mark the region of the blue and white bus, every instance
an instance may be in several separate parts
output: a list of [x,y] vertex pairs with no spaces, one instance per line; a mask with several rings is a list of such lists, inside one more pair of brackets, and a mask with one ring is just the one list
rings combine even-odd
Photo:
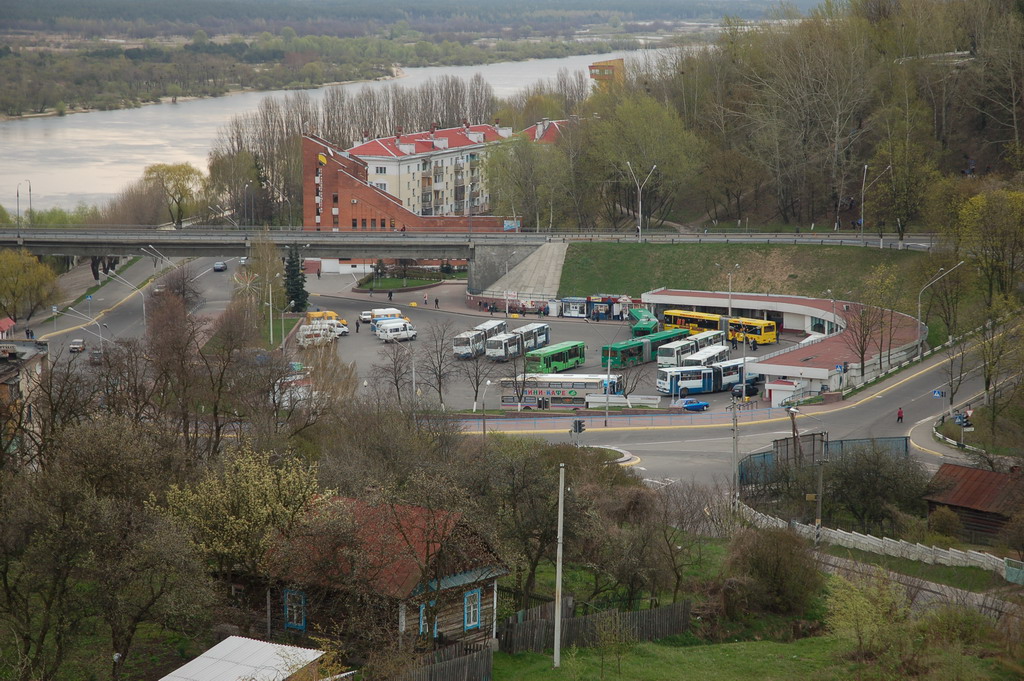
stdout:
[[525,351],[532,350],[546,346],[550,343],[551,337],[550,326],[545,323],[530,323],[514,329],[510,333],[520,335],[522,339],[522,344]]
[[685,366],[683,367],[664,367],[658,369],[656,384],[657,391],[671,396],[682,397],[693,394],[718,392],[722,390],[722,367],[710,366]]
[[727,390],[741,382],[745,382],[749,385],[757,381],[761,377],[756,373],[748,371],[745,365],[754,362],[756,358],[752,358],[730,360],[714,365],[722,369],[722,390]]

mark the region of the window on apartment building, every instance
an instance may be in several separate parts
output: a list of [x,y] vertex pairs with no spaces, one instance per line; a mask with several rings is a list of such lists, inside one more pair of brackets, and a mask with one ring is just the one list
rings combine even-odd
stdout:
[[357,220],[356,218],[352,218],[351,222],[352,224],[351,225],[352,229],[356,229],[358,225]]
[[387,168],[383,166],[376,166],[375,169],[376,174],[386,174],[387,170]]
[[335,205],[339,202],[339,194],[337,193],[333,193],[332,196],[332,200]]
[[334,226],[338,226],[339,224],[339,216],[335,215],[333,217],[333,224]]
[[366,218],[362,218],[361,221],[361,226],[364,231],[367,227],[367,220]]
[[375,218],[371,218],[370,221],[370,228],[376,230],[377,226],[377,219]]
[[383,191],[387,191],[387,183],[374,183],[374,186]]

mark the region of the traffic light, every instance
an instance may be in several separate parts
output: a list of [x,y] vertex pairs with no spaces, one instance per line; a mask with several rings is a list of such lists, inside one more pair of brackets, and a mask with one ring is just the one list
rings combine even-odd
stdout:
[[585,421],[582,419],[575,419],[573,422],[572,432],[577,433],[581,433],[586,430]]

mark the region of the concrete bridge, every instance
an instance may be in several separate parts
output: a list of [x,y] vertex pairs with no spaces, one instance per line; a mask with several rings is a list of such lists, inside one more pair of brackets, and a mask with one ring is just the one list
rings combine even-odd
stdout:
[[[518,268],[519,275],[504,283],[500,280],[543,245],[581,242],[636,243],[636,236],[625,233],[507,233],[327,232],[220,227],[192,227],[176,230],[167,230],[150,227],[25,227],[0,229],[0,248],[23,248],[37,255],[104,256],[136,256],[151,247],[167,257],[236,257],[249,255],[253,242],[262,239],[281,247],[298,246],[303,257],[350,258],[466,259],[469,263],[468,292],[476,294],[491,288],[524,291],[546,273],[560,272],[565,249],[551,249],[537,266]],[[643,242],[658,244],[706,243],[836,245],[901,249],[930,250],[935,241],[934,235],[910,234],[904,242],[893,235],[860,237],[840,232],[781,234],[735,232],[704,234],[652,233],[643,235]]]
[[23,228],[17,229],[0,229],[0,248],[23,248],[36,255],[57,255],[90,257],[109,256],[129,257],[143,255],[143,249],[153,250],[167,257],[211,257],[220,258],[248,256],[254,243],[260,240],[269,241],[282,248],[297,246],[302,257],[332,258],[464,259],[469,262],[469,290],[473,292],[485,289],[549,240],[542,234],[469,234],[316,232],[288,230],[203,229],[161,230],[150,228],[103,229],[99,228]]

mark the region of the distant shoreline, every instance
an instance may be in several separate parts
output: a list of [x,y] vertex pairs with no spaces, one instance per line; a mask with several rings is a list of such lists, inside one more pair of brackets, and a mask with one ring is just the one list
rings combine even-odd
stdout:
[[[391,67],[392,75],[369,79],[331,82],[308,88],[261,90],[233,89],[229,90],[222,95],[208,96],[161,97],[159,100],[140,103],[138,107],[123,107],[116,110],[128,110],[152,105],[173,104],[210,98],[260,92],[284,92],[308,90],[317,90],[328,87],[358,83],[366,83],[400,79],[406,77],[406,72],[399,66]],[[35,113],[23,114],[18,116],[0,115],[0,123],[37,118],[42,118],[66,116],[104,111],[103,109],[88,108],[84,109],[77,109],[60,114],[55,110],[48,110],[41,113]]]

